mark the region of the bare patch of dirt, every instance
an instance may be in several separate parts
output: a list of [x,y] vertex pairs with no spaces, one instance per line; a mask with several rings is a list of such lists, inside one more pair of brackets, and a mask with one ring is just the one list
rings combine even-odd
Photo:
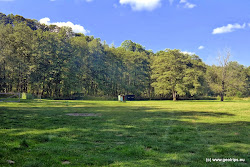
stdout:
[[11,160],[7,160],[8,163],[10,164],[14,164],[15,162]]
[[73,116],[86,117],[97,117],[101,116],[101,114],[91,113],[69,113],[65,115]]
[[151,148],[146,147],[145,150],[145,151],[149,151],[153,149]]
[[62,164],[65,165],[70,164],[70,162],[68,161],[63,161]]

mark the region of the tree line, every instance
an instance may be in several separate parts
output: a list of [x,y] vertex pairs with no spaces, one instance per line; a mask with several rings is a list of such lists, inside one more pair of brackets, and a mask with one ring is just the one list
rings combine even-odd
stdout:
[[46,98],[70,98],[75,94],[79,93],[91,96],[104,96],[115,97],[119,94],[133,94],[137,97],[146,99],[163,98],[186,98],[206,96],[237,96],[241,97],[250,95],[250,67],[246,67],[236,62],[227,62],[227,64],[210,66],[205,64],[197,55],[191,55],[183,53],[179,50],[175,49],[174,50],[168,49],[155,53],[151,50],[147,50],[141,45],[130,40],[126,40],[119,47],[111,46],[101,39],[79,33],[74,33],[70,27],[58,27],[54,25],[47,25],[41,24],[35,20],[27,19],[18,15],[6,15],[0,12],[0,92],[23,92],[35,94],[39,94]]

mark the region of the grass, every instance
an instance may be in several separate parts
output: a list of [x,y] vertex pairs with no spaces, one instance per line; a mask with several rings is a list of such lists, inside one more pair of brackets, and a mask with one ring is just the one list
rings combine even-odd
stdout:
[[[193,166],[250,166],[250,138],[249,134],[250,130],[250,100],[227,101],[223,102],[215,101],[137,101],[124,103],[113,101],[68,101],[42,100],[42,102],[31,100],[18,103],[0,103],[0,166],[23,166],[27,167],[70,166],[121,166],[125,167],[134,166]],[[206,158],[240,158],[245,159],[245,162],[206,162]],[[68,113],[95,113],[101,115],[96,117],[77,117],[65,115]],[[9,160],[14,161],[12,165]]]

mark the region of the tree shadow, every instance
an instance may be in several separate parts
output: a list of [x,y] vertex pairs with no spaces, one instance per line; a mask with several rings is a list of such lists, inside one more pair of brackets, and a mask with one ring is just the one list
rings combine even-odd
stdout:
[[[93,103],[89,103],[84,107],[61,106],[37,107],[4,107],[0,108],[0,138],[5,142],[0,142],[1,151],[0,158],[10,157],[21,163],[21,165],[27,165],[27,161],[23,161],[24,157],[35,163],[42,161],[47,162],[44,164],[50,166],[55,164],[60,165],[61,161],[66,160],[70,161],[71,165],[100,166],[110,165],[131,166],[135,165],[142,166],[202,166],[206,165],[205,158],[242,158],[249,159],[249,132],[250,122],[244,121],[237,121],[225,123],[218,123],[221,118],[232,118],[237,115],[226,112],[215,112],[193,111],[184,110],[180,111],[175,111],[166,108],[161,109],[156,106],[147,107],[135,106],[97,106]],[[66,115],[68,113],[100,113],[101,117],[74,117]],[[22,148],[18,143],[24,140],[28,141],[29,148]],[[213,123],[209,123],[199,122],[200,119],[204,121],[204,118],[218,120]],[[211,165],[218,166],[226,165],[225,163],[216,162]],[[248,165],[248,160],[244,163],[238,163],[237,165],[242,166]],[[40,157],[40,160],[30,160],[35,157]],[[4,160],[0,160],[0,164],[5,164]],[[229,162],[226,164],[230,166],[235,164]],[[80,104],[78,102],[69,105],[75,105]],[[30,155],[25,154],[29,149]]]

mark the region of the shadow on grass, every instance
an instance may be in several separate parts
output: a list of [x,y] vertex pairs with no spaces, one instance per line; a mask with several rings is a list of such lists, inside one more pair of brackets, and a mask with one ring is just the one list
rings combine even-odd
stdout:
[[[87,102],[88,106],[84,107],[34,107],[12,108],[8,107],[0,108],[0,159],[0,164],[6,165],[6,159],[13,159],[20,166],[60,166],[62,161],[68,160],[72,165],[85,166],[171,166],[202,166],[206,165],[205,158],[240,158],[249,159],[249,130],[250,122],[239,121],[227,123],[220,123],[220,118],[232,118],[236,115],[225,112],[214,112],[192,111],[185,110],[181,111],[173,111],[169,109],[161,109],[154,107],[116,106],[117,107],[99,106]],[[68,113],[100,113],[101,117],[72,117],[65,114]],[[205,123],[197,122],[196,119],[215,119],[214,123]],[[221,166],[226,164],[224,163],[216,162],[211,165],[216,166]],[[237,166],[247,166],[248,160],[244,163],[238,163]],[[20,143],[25,142],[27,142],[27,147],[23,147]],[[226,162],[230,166],[235,164],[231,162]]]

